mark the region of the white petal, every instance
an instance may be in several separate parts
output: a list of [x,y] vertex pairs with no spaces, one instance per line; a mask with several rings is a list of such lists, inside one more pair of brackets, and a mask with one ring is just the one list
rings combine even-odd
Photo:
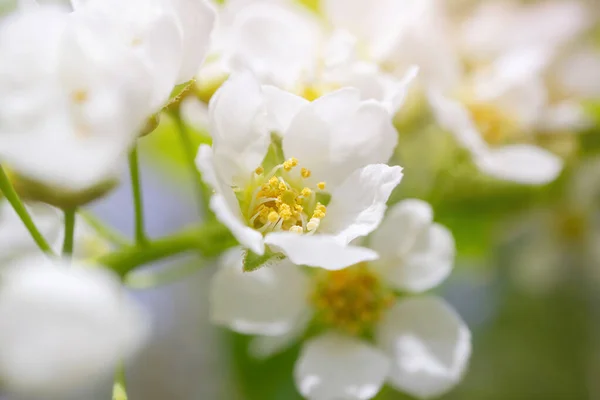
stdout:
[[212,149],[209,145],[201,145],[196,158],[196,165],[201,173],[203,178],[208,184],[212,186],[215,192],[210,201],[210,207],[220,221],[229,228],[238,241],[245,247],[260,255],[264,254],[264,245],[262,235],[257,231],[247,226],[244,222],[238,202],[231,188],[220,177],[214,167],[214,159]]
[[370,164],[383,163],[387,162],[393,153],[397,142],[397,133],[391,122],[391,116],[383,105],[373,100],[358,102],[359,94],[357,90],[343,89],[329,95],[323,96],[302,109],[293,120],[288,131],[283,137],[283,148],[285,155],[297,157],[302,166],[312,170],[311,180],[325,181],[330,188],[337,186],[356,170]]
[[545,108],[540,116],[535,127],[543,133],[555,133],[574,132],[576,133],[589,128],[594,124],[593,119],[585,110],[581,102],[573,99],[569,99]]
[[556,179],[561,172],[563,167],[563,161],[557,156],[541,148],[530,145],[510,145],[494,149],[490,149],[481,153],[476,155],[475,161],[477,165],[483,172],[496,178],[524,184],[529,184],[540,185],[548,183]]
[[252,339],[249,345],[248,352],[253,357],[260,360],[269,358],[281,352],[286,350],[300,339],[305,332],[312,316],[309,310],[303,317],[299,319],[293,327],[289,331],[282,335],[276,336],[258,336]]
[[264,244],[262,235],[257,231],[249,227],[243,223],[239,208],[236,210],[232,210],[222,194],[214,194],[210,201],[210,207],[220,222],[227,226],[236,239],[240,242],[240,244],[257,254],[260,255],[264,254]]
[[554,49],[572,40],[590,25],[591,20],[590,14],[582,2],[568,1],[552,1],[526,5],[522,5],[516,2],[482,2],[480,6],[463,25],[462,40],[473,57],[481,58],[492,57],[511,50],[532,48],[541,46]]
[[316,67],[320,32],[316,18],[293,4],[277,4],[256,2],[239,11],[233,26],[230,41],[234,48],[232,58],[239,68],[249,69],[255,73],[261,81],[285,88],[293,89],[297,86],[300,79],[307,75],[311,75]]
[[276,233],[270,233],[265,236],[265,243],[276,250],[285,254],[293,264],[324,268],[330,270],[338,270],[363,261],[368,261],[377,259],[377,254],[371,250],[366,248],[346,245],[342,244],[335,237],[324,235],[315,235],[311,236],[303,235],[287,232],[280,232]]
[[392,358],[392,366],[388,381],[397,389],[419,398],[431,398],[443,394],[459,382],[467,366],[471,351],[471,337],[469,329],[455,312],[443,301],[433,297],[417,297],[398,302],[385,316],[378,328],[376,335],[377,344]]
[[331,201],[327,207],[327,214],[320,226],[321,232],[328,233],[336,236],[341,242],[348,243],[358,237],[365,236],[372,232],[380,223],[386,210],[386,203],[393,189],[399,184],[402,177],[402,168],[397,166],[393,167],[383,164],[373,164],[360,169],[351,174],[342,184],[333,190]]
[[270,143],[270,133],[267,125],[263,94],[257,80],[249,73],[238,73],[232,75],[219,89],[212,98],[209,105],[210,124],[217,169],[220,175],[230,185],[236,180],[242,183],[249,179],[252,171],[261,164]]
[[307,311],[307,300],[309,285],[308,277],[298,268],[288,261],[283,261],[248,272],[243,272],[243,251],[235,248],[223,257],[222,266],[212,279],[210,296],[211,318],[213,322],[227,326],[235,331],[247,334],[258,334],[274,336],[289,333]]
[[389,358],[377,349],[357,339],[332,333],[328,333],[306,342],[297,361],[294,371],[296,385],[303,396],[311,400],[331,400],[335,399],[358,400],[372,399],[382,387],[390,366]]
[[211,33],[214,27],[216,18],[216,13],[213,7],[205,0],[172,0],[171,3],[174,7],[179,18],[183,37],[183,57],[177,82],[182,83],[192,79],[199,70],[209,48]]
[[441,127],[451,132],[462,146],[470,151],[475,152],[483,151],[487,146],[481,136],[472,119],[468,110],[460,103],[445,96],[441,92],[432,89],[428,91],[428,99],[433,111],[435,118]]
[[282,90],[274,86],[264,85],[262,87],[269,116],[273,120],[272,123],[271,129],[276,132],[283,134],[289,127],[292,120],[302,107],[309,103],[307,100],[290,92]]
[[380,257],[377,263],[388,265],[394,265],[401,258],[411,250],[417,240],[417,238],[431,226],[433,218],[433,211],[431,207],[427,202],[416,199],[408,199],[400,202],[391,207],[379,227],[373,232],[370,242],[370,247],[378,253]]
[[455,254],[455,244],[451,232],[443,226],[438,224],[434,224],[417,238],[415,245],[405,257],[386,271],[386,279],[397,289],[414,292],[420,292],[428,290],[438,285],[449,276],[453,266]]
[[7,390],[27,396],[54,396],[103,380],[112,374],[117,363],[139,349],[148,333],[148,321],[142,311],[125,294],[116,276],[106,270],[80,265],[71,266],[36,260],[12,267],[3,274],[0,295],[0,376]]

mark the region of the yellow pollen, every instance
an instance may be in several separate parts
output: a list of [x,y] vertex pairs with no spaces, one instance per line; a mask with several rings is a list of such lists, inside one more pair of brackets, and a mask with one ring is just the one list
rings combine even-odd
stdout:
[[[265,168],[261,165],[254,170],[250,184],[246,187],[236,188],[235,194],[248,225],[264,234],[273,231],[292,231],[296,233],[308,233],[313,234],[318,228],[321,221],[326,215],[326,206],[318,202],[314,193],[319,189],[315,186],[302,185],[298,176],[290,176],[284,172],[300,165],[296,158],[291,157],[278,167],[272,169],[270,173],[265,173]],[[308,175],[310,171],[302,168],[301,174]]]
[[311,175],[311,171],[305,168],[302,168],[301,170],[301,174],[302,178],[309,178]]
[[89,96],[88,95],[87,91],[81,89],[74,92],[73,91],[72,97],[73,101],[78,104],[82,104],[86,102],[87,101]]
[[317,186],[320,190],[324,190],[326,186],[326,183],[324,182],[319,182],[317,185]]
[[274,223],[278,221],[280,216],[279,215],[276,211],[271,211],[268,215],[268,221],[272,223]]
[[296,158],[292,157],[284,162],[283,165],[284,170],[288,171],[288,172],[292,170],[298,164],[298,160]]
[[382,316],[384,311],[393,305],[395,297],[390,289],[383,285],[376,275],[372,273],[365,262],[339,271],[320,271],[315,277],[314,289],[309,299],[315,309],[318,320],[330,327],[352,335],[357,335],[370,332]]

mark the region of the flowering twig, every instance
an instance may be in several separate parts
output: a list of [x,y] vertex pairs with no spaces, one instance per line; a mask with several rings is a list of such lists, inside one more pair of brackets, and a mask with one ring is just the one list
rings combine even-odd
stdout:
[[15,211],[25,226],[40,249],[46,253],[52,254],[53,252],[50,246],[45,239],[36,226],[27,210],[15,190],[3,168],[0,165],[0,189]]
[[75,209],[64,209],[64,239],[62,251],[63,256],[68,256],[73,253],[74,239],[74,235],[76,215]]
[[145,230],[144,218],[143,211],[143,204],[141,192],[137,147],[134,147],[129,156],[129,163],[132,189],[135,215],[135,235],[136,245],[144,245],[147,241]]
[[125,247],[101,257],[97,260],[99,264],[110,268],[122,277],[137,267],[155,261],[190,251],[196,251],[205,257],[212,257],[217,256],[227,249],[237,244],[227,228],[216,222],[211,222],[198,227],[185,230],[170,236],[150,241],[143,247],[133,246]]

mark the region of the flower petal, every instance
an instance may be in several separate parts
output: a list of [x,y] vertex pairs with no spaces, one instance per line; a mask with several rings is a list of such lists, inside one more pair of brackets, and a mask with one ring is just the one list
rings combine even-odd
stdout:
[[284,88],[295,89],[302,78],[307,75],[312,75],[317,63],[320,36],[321,32],[314,16],[294,4],[282,2],[281,4],[256,2],[244,8],[237,13],[231,32],[230,44],[233,48],[232,55],[233,63],[241,69],[248,69],[255,73],[262,83],[268,83]]
[[266,359],[286,350],[300,339],[305,332],[312,317],[311,311],[307,311],[303,317],[296,321],[296,324],[287,332],[282,335],[276,336],[257,336],[252,339],[249,345],[248,351],[250,355],[259,360]]
[[249,179],[251,171],[261,164],[270,144],[270,134],[266,119],[266,113],[263,95],[259,84],[253,75],[247,72],[234,74],[220,87],[211,100],[209,105],[210,129],[213,140],[213,148],[215,155],[215,166],[221,176],[229,186],[235,181],[242,183]]
[[397,166],[393,167],[383,164],[369,165],[354,172],[339,186],[333,190],[331,201],[327,208],[327,215],[323,220],[320,227],[321,232],[335,235],[341,242],[348,243],[358,237],[368,235],[379,225],[387,208],[386,203],[393,189],[399,184],[402,177],[402,168]]
[[389,268],[386,272],[386,279],[397,289],[414,292],[420,292],[428,290],[436,286],[446,279],[452,270],[455,254],[455,245],[453,237],[450,231],[442,225],[437,224],[433,224],[417,238],[415,245],[405,259]]
[[124,292],[117,277],[112,272],[99,268],[80,265],[71,265],[39,259],[32,259],[9,267],[2,275],[2,289],[0,293],[0,375],[5,389],[28,398],[62,398],[65,393],[102,381],[111,375],[119,361],[130,356],[142,346],[149,331],[149,322],[145,314]]
[[272,120],[272,126],[270,130],[283,134],[288,128],[292,120],[302,107],[309,103],[307,100],[290,92],[278,88],[274,86],[267,85],[263,85],[262,90],[264,94],[266,105],[269,115]]
[[183,57],[178,78],[178,83],[182,83],[192,79],[199,70],[202,63],[208,51],[212,31],[215,25],[216,17],[216,13],[213,7],[205,0],[170,0],[178,16],[183,37]]
[[292,330],[307,311],[307,297],[309,284],[308,277],[298,268],[285,260],[272,265],[263,267],[251,272],[244,272],[242,262],[244,252],[240,249],[234,249],[224,256],[221,267],[212,279],[210,296],[211,318],[213,322],[227,326],[235,331],[247,334],[257,334],[273,336],[285,334]]
[[364,400],[373,398],[383,385],[384,381],[389,370],[390,362],[386,355],[375,348],[357,339],[343,336],[332,333],[328,333],[313,339],[305,343],[295,367],[294,374],[297,387],[302,395],[311,400],[330,400],[335,399]]
[[317,181],[325,181],[330,188],[337,186],[356,170],[370,164],[383,163],[387,162],[391,156],[397,143],[397,133],[391,122],[391,117],[384,105],[372,100],[359,102],[360,94],[357,89],[342,89],[318,99],[302,109],[292,121],[288,130],[283,139],[283,149],[286,157],[295,156],[303,166],[313,171],[310,179]]
[[262,235],[257,231],[249,227],[244,223],[238,202],[231,188],[225,184],[218,174],[214,167],[214,158],[212,148],[207,145],[201,145],[196,158],[196,164],[204,179],[208,184],[212,186],[216,193],[212,196],[209,206],[219,220],[230,229],[232,233],[241,244],[255,253],[260,255],[264,254],[264,245]]
[[431,88],[428,92],[428,99],[435,118],[442,128],[447,130],[454,135],[456,139],[463,147],[472,152],[480,152],[487,148],[487,145],[482,138],[472,119],[468,110],[460,103],[445,96],[440,92]]
[[257,231],[245,225],[242,220],[238,207],[236,214],[230,207],[224,196],[219,194],[214,194],[210,201],[210,208],[215,214],[217,218],[221,222],[230,230],[233,235],[240,243],[242,245],[259,255],[264,255],[264,244],[262,235]]
[[418,236],[427,230],[431,224],[433,219],[433,211],[431,207],[427,202],[416,199],[407,199],[398,203],[391,207],[379,227],[373,232],[370,242],[370,247],[378,253],[380,258],[377,262],[378,264],[391,265],[396,264],[400,258],[407,254],[414,245]]
[[345,245],[339,242],[336,238],[326,235],[301,235],[289,232],[278,232],[276,233],[270,233],[265,236],[265,243],[286,255],[293,264],[324,268],[330,270],[338,270],[363,261],[369,261],[377,259],[377,254],[371,250],[366,248]]
[[475,161],[478,167],[485,173],[496,178],[515,182],[525,184],[541,185],[546,184],[556,179],[561,172],[563,167],[563,161],[557,156],[539,147],[531,145],[508,145],[496,149],[492,149],[476,154]]
[[398,302],[385,316],[381,322],[376,333],[376,341],[383,350],[393,358],[389,381],[397,389],[419,398],[429,398],[438,396],[446,392],[459,382],[467,366],[471,351],[471,337],[470,332],[458,315],[442,300],[432,297],[416,297]]

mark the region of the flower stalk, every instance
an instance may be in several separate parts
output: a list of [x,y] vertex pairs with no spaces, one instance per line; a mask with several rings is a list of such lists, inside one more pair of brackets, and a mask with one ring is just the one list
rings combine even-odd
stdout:
[[129,164],[134,207],[135,217],[135,237],[136,245],[145,245],[147,242],[147,238],[145,232],[145,225],[143,209],[143,203],[141,189],[139,166],[137,147],[134,147],[129,156]]
[[74,235],[75,227],[76,213],[75,209],[64,209],[64,238],[62,252],[63,256],[71,256],[73,252],[74,244]]
[[37,245],[42,251],[49,254],[53,253],[52,249],[38,229],[14,188],[2,166],[0,166],[0,189],[19,217]]

